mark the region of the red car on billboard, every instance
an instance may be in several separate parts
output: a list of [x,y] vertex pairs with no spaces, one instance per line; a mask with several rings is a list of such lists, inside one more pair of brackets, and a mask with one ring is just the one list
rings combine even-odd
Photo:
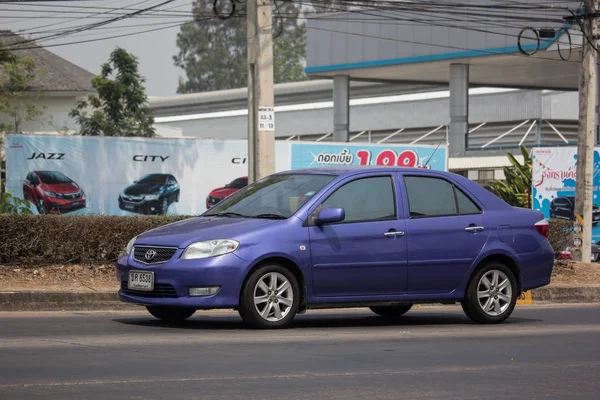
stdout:
[[78,184],[59,171],[33,171],[28,173],[23,185],[23,197],[35,205],[39,214],[58,214],[75,211],[86,207],[86,198],[85,194]]
[[248,177],[241,177],[234,180],[223,187],[217,188],[212,190],[209,194],[206,199],[206,208],[208,209],[227,197],[248,185]]

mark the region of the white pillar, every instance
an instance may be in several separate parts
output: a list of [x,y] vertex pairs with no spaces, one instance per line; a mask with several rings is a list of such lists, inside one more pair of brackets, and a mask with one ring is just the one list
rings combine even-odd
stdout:
[[333,138],[334,142],[349,142],[349,118],[350,114],[349,105],[349,76],[334,76],[333,83],[333,98],[334,120],[334,129]]
[[449,144],[449,156],[451,157],[460,155],[464,153],[468,131],[469,99],[468,91],[469,87],[469,64],[451,64],[450,69],[450,78],[449,87],[450,93],[449,102],[450,122],[448,142]]

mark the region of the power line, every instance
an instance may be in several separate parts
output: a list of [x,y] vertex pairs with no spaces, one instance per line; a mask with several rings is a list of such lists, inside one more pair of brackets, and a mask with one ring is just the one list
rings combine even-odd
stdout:
[[[103,26],[126,19],[134,17],[146,11],[154,9],[173,2],[175,0],[166,0],[159,4],[154,5],[141,10],[130,13],[126,15],[113,18],[107,20],[77,28],[54,34],[39,38],[26,40],[19,43],[19,46],[39,40],[54,39],[75,33],[83,32],[89,30],[93,29],[97,27]],[[8,48],[5,50],[12,50],[12,48]]]

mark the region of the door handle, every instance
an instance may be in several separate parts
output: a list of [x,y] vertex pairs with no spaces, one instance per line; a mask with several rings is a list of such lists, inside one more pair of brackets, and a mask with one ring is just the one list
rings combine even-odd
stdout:
[[470,232],[477,232],[485,230],[483,226],[470,226],[466,228],[465,227],[465,231]]
[[405,233],[401,231],[389,231],[384,233],[384,236],[389,237],[395,237],[404,236]]

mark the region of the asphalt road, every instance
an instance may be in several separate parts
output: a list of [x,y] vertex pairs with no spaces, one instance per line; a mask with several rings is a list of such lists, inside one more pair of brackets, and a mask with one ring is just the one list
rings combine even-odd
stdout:
[[506,323],[494,326],[473,325],[457,307],[419,308],[394,322],[378,317],[366,310],[314,311],[299,317],[291,330],[261,331],[246,329],[235,313],[199,313],[182,326],[170,327],[143,313],[0,313],[0,399],[174,399],[187,398],[210,399],[454,399],[547,399],[598,399],[600,391],[600,306],[520,306]]

